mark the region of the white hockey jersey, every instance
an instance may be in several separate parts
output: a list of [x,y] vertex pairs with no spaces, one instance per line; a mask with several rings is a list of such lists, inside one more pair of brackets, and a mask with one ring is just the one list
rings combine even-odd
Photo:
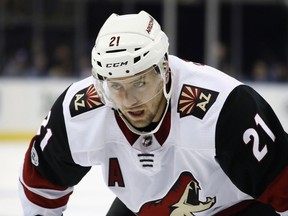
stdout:
[[254,90],[223,73],[211,67],[184,61],[174,56],[168,56],[172,74],[172,84],[173,92],[169,109],[158,132],[152,135],[139,136],[130,131],[115,111],[101,102],[94,87],[92,78],[90,77],[73,84],[60,96],[43,122],[37,134],[33,139],[27,153],[20,178],[21,186],[21,199],[23,204],[25,215],[62,215],[74,187],[90,169],[94,165],[101,165],[106,184],[125,205],[139,216],[212,215],[231,215],[224,212],[233,212],[255,199],[272,206],[278,211],[288,211],[288,137],[269,105]]

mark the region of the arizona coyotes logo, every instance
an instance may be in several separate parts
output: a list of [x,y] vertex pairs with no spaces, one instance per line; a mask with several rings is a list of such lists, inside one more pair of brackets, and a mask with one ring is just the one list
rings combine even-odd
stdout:
[[72,102],[71,100],[69,108],[70,110],[71,116],[73,117],[77,115],[81,114],[85,112],[99,107],[104,105],[101,101],[97,93],[93,84],[86,88],[80,91],[74,96]]
[[177,110],[180,115],[181,118],[190,115],[192,115],[200,119],[202,119],[216,100],[217,97],[219,93],[211,90],[206,89],[188,85],[183,85],[179,98],[178,104],[178,108]]
[[173,186],[168,193],[163,199],[150,202],[144,204],[140,210],[136,215],[143,216],[159,215],[164,216],[194,216],[194,213],[201,212],[205,211],[211,208],[216,202],[216,197],[211,198],[207,196],[205,201],[200,201],[199,198],[200,187],[198,181],[193,177],[191,173],[187,172],[183,172],[177,181]]

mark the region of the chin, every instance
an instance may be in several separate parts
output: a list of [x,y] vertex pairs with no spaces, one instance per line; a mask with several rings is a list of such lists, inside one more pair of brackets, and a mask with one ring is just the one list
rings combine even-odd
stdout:
[[137,123],[133,123],[132,125],[137,128],[143,128],[149,126],[147,124]]
[[149,124],[149,123],[141,121],[130,121],[131,125],[132,125],[137,128],[143,128],[148,126]]

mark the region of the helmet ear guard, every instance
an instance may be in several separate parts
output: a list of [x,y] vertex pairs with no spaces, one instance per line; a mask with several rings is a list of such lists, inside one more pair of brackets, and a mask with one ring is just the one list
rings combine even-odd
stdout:
[[161,75],[164,85],[163,84],[163,89],[164,95],[167,100],[169,100],[171,96],[171,84],[172,80],[171,78],[172,74],[169,66],[168,55],[168,53],[165,53],[165,54],[160,61],[156,66],[155,68],[160,75]]
[[161,62],[160,64],[159,62],[160,67],[160,71],[162,78],[164,82],[163,88],[163,92],[166,99],[169,100],[171,96],[172,91],[172,77],[170,77],[174,74],[172,74],[169,66],[168,55],[168,53],[165,53],[165,54]]
[[95,68],[92,68],[92,76],[94,79],[94,85],[98,95],[100,99],[103,104],[107,104],[109,102],[105,100],[105,95],[102,83],[100,83],[104,81],[102,80],[104,80],[102,76],[98,74],[95,70]]
[[165,53],[163,63],[163,71],[164,71],[163,73],[165,77],[165,84],[168,84],[170,76],[170,69],[168,59],[168,53]]

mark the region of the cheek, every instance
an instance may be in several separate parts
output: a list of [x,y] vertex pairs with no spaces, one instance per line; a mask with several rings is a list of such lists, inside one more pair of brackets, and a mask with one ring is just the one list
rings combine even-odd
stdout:
[[122,100],[123,102],[122,95],[120,94],[114,94],[111,92],[110,91],[110,96],[111,100],[115,102],[116,103],[121,103]]
[[121,107],[122,103],[123,100],[119,97],[118,97],[114,99],[113,98],[114,103],[119,107]]
[[158,95],[148,103],[147,104],[148,109],[152,111],[158,111],[159,107],[163,97],[164,97],[163,94],[160,94]]

